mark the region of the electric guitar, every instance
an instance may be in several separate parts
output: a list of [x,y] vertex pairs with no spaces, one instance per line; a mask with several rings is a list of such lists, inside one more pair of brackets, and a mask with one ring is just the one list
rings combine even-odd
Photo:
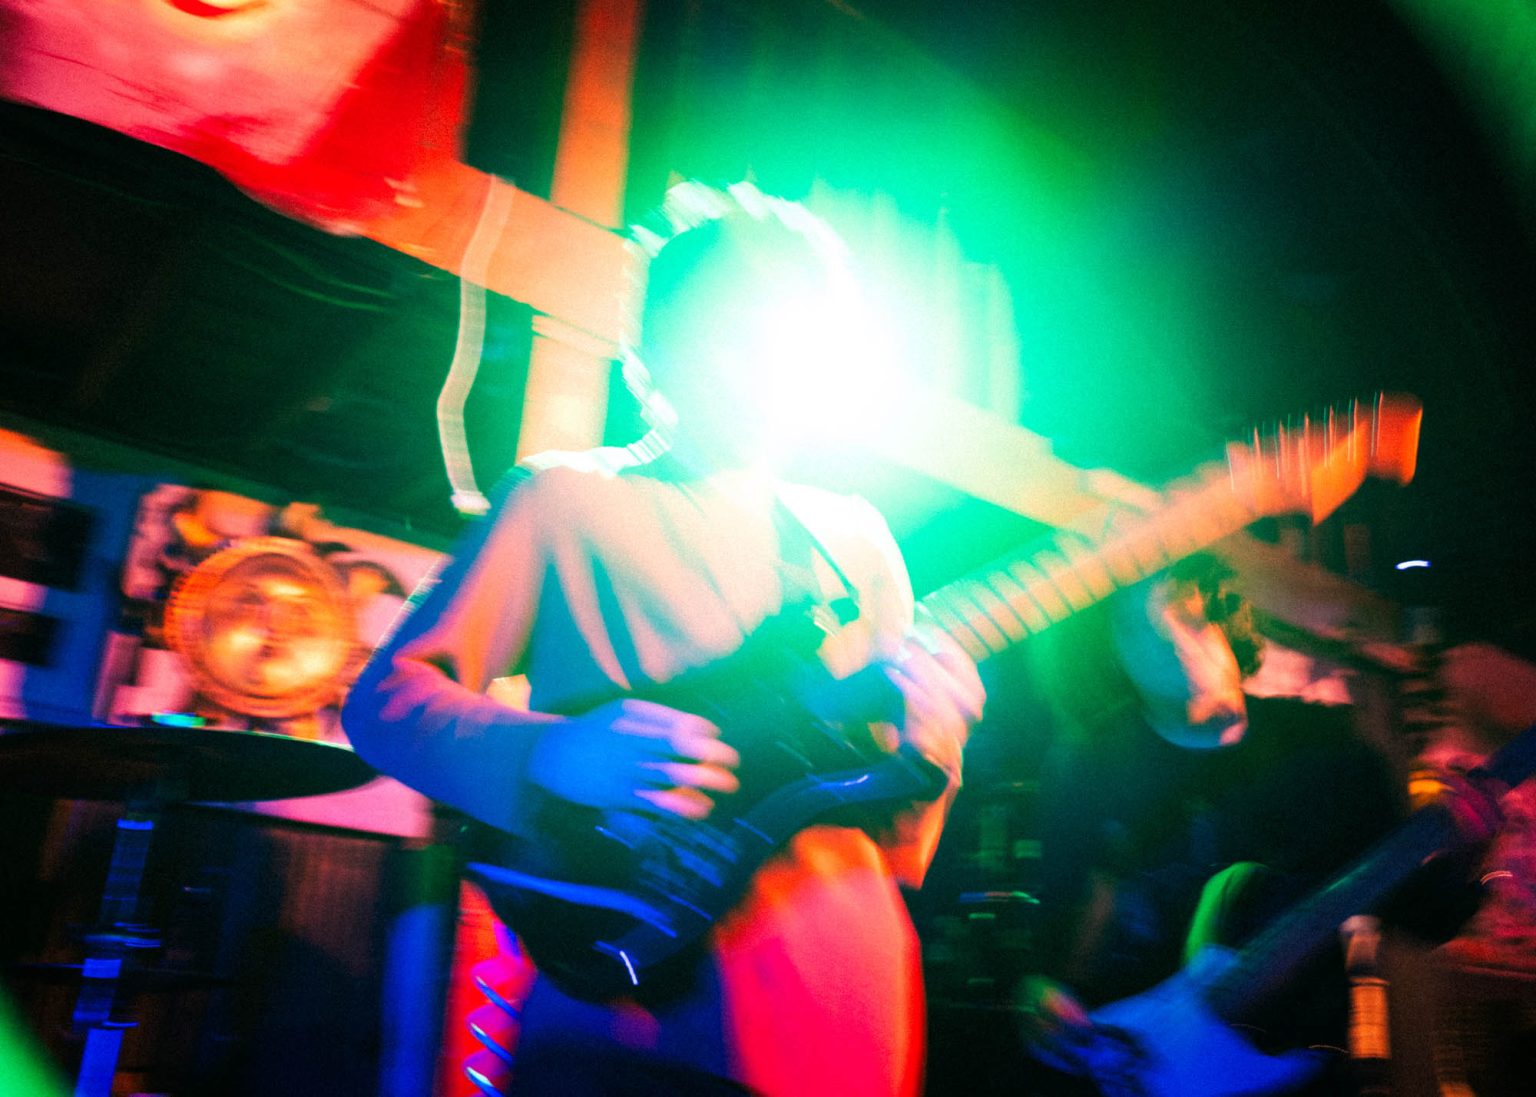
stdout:
[[[902,699],[880,666],[834,680],[814,656],[820,633],[804,614],[790,611],[770,620],[733,656],[631,694],[706,717],[741,754],[741,791],[720,800],[704,822],[588,810],[558,801],[544,805],[535,842],[475,824],[469,828],[468,873],[483,886],[498,914],[517,932],[540,970],[570,994],[597,999],[662,984],[697,951],[715,921],[736,903],[756,869],[789,837],[816,821],[858,821],[860,809],[931,798],[944,788],[945,776],[912,749],[882,754],[848,729],[900,717]],[[922,598],[918,610],[979,662],[1265,516],[1300,512],[1319,522],[1348,498],[1369,475],[1405,483],[1413,476],[1422,410],[1412,397],[1387,395],[1227,447],[1226,458],[1165,489],[1159,506],[1130,518],[1105,513],[1104,535],[1092,544],[1066,533],[1041,548],[1011,554]]]
[[1269,1056],[1255,1048],[1231,1024],[1241,1022],[1293,978],[1301,966],[1338,938],[1340,926],[1352,916],[1370,911],[1428,862],[1452,850],[1488,840],[1499,823],[1498,798],[1536,772],[1536,728],[1532,726],[1469,775],[1461,789],[1421,809],[1344,871],[1254,936],[1238,951],[1210,947],[1179,973],[1145,993],[1104,1006],[1090,1014],[1092,1028],[1058,1044],[1033,1048],[1035,1056],[1049,1065],[1093,1080],[1104,1097],[1231,1097],[1288,1092],[1311,1078],[1326,1060],[1306,1049]]

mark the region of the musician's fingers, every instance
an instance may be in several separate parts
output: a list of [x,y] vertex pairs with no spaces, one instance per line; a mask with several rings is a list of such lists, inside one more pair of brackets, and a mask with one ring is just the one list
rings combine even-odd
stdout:
[[[907,745],[957,781],[960,777],[966,733],[964,725],[958,721],[946,725],[936,720],[923,718],[909,712],[902,725],[897,728],[896,746]],[[883,742],[877,737],[876,744],[894,750],[889,743]]]
[[714,725],[709,724],[712,734],[692,734],[676,737],[670,742],[676,759],[719,767],[730,770],[740,766],[740,756],[736,749],[720,739]]
[[1040,976],[1030,976],[1023,980],[1016,991],[1015,1002],[1029,1035],[1035,1038],[1050,1038],[1067,1030],[1090,1028],[1092,1023],[1087,1012],[1078,1000],[1060,984]]
[[733,768],[739,764],[738,752],[721,741],[719,728],[706,718],[652,702],[626,699],[621,702],[613,726],[615,730],[632,738],[631,746],[637,756],[664,760],[677,759]]
[[970,675],[953,673],[933,656],[921,653],[899,661],[893,668],[892,679],[902,692],[907,704],[909,720],[914,716],[964,728],[980,719],[985,699],[985,692],[972,666]]
[[709,721],[699,716],[658,703],[634,698],[626,698],[616,703],[618,715],[614,722],[616,729],[632,734],[671,739],[693,735],[718,735],[718,729]]
[[899,748],[901,740],[899,729],[895,724],[883,721],[870,724],[869,729],[872,738],[878,748],[892,754]]
[[729,794],[739,791],[740,783],[736,776],[727,769],[714,765],[704,765],[673,762],[649,763],[645,768],[653,770],[669,785],[681,788],[691,788]]
[[920,679],[903,668],[892,668],[889,676],[901,691],[904,702],[903,724],[909,726],[916,722],[931,722],[941,717],[947,710],[939,702],[932,689]]
[[962,690],[954,690],[944,682],[944,673],[931,656],[923,655],[901,660],[890,669],[890,678],[903,694],[905,710],[900,731],[901,740],[912,745],[930,761],[958,780],[964,746],[972,723],[979,715],[979,703]]
[[695,789],[683,788],[660,790],[642,789],[636,791],[636,797],[645,805],[657,811],[674,814],[692,820],[699,820],[708,816],[714,807],[713,801],[707,794]]
[[1091,1026],[1091,1021],[1086,1011],[1076,998],[1057,987],[1049,989],[1041,1003],[1041,1010],[1057,1023],[1074,1028],[1087,1028]]
[[974,662],[956,643],[939,629],[917,626],[903,645],[895,665],[920,684],[926,693],[953,706],[963,718],[972,723],[980,719],[985,701],[985,690]]

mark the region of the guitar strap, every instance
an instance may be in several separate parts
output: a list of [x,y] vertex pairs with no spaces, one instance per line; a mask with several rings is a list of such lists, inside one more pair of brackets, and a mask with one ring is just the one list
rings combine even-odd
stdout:
[[[782,494],[775,494],[772,517],[779,544],[779,564],[783,608],[806,607],[827,631],[851,623],[859,617],[860,606],[858,593],[835,558],[810,528],[783,499]],[[841,585],[842,594],[829,600],[815,573],[815,557],[821,557]],[[820,620],[824,614],[830,614],[831,620]]]

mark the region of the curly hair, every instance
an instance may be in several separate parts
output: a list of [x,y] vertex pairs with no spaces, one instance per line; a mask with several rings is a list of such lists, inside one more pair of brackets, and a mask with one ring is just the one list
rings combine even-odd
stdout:
[[804,285],[809,278],[833,287],[849,286],[852,276],[847,247],[837,232],[803,205],[764,193],[748,181],[718,188],[693,180],[671,186],[660,208],[630,230],[637,282],[630,296],[632,307],[621,348],[625,380],[654,426],[668,426],[665,401],[657,398],[704,340],[748,328],[744,318],[779,287]]

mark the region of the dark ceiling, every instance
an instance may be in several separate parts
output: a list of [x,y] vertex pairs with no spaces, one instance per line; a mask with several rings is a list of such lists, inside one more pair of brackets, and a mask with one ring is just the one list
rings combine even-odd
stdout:
[[[859,5],[784,4],[780,16],[731,4],[653,3],[637,103],[635,195],[649,194],[661,162],[693,174],[751,168],[768,187],[792,192],[814,174],[842,187],[889,193],[918,219],[945,205],[970,256],[1000,265],[1012,285],[1025,358],[1024,424],[1049,436],[1066,458],[1158,480],[1186,467],[1250,423],[1382,388],[1418,393],[1427,407],[1419,481],[1404,491],[1369,491],[1350,506],[1375,537],[1373,583],[1407,598],[1389,564],[1408,555],[1430,557],[1459,633],[1486,636],[1528,653],[1536,646],[1529,544],[1534,532],[1531,355],[1536,262],[1526,193],[1498,153],[1498,120],[1483,116],[1391,4],[1198,0],[1182,4],[881,0]],[[453,532],[431,411],[454,340],[459,290],[450,276],[366,241],[331,237],[258,206],[198,164],[79,121],[0,104],[0,409],[12,420],[106,440],[437,537]],[[1062,232],[1047,238],[1016,159],[982,165],[923,152],[909,136],[944,132],[951,122],[917,82],[879,112],[849,98],[845,113],[868,131],[860,142],[799,139],[792,155],[753,145],[753,119],[718,115],[729,95],[700,95],[698,82],[732,77],[711,51],[720,41],[793,42],[808,11],[856,48],[848,63],[883,53],[887,78],[913,50],[940,60],[1001,105],[1004,137],[1039,146],[1043,134],[1085,183],[1063,202]],[[482,479],[510,460],[528,342],[527,310],[493,299],[484,368],[468,421]],[[926,553],[950,537],[942,519],[898,528],[917,553],[920,580],[943,571]],[[686,12],[727,11],[714,36],[683,33]],[[691,135],[731,135],[705,152],[681,144]],[[709,61],[679,76],[678,49]]]

